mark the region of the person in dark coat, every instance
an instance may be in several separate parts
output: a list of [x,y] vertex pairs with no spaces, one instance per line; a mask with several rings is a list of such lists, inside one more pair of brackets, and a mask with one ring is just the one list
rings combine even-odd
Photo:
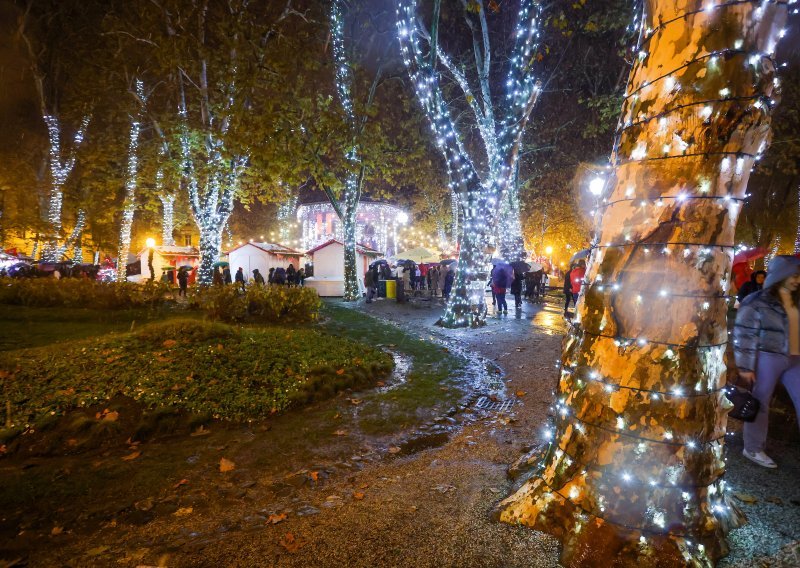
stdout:
[[286,270],[281,267],[277,267],[273,275],[273,284],[280,285],[284,285],[286,282]]
[[272,284],[274,280],[274,277],[275,267],[272,267],[269,269],[267,282],[270,284]]
[[377,279],[376,272],[370,267],[366,272],[364,278],[364,284],[367,291],[366,303],[372,303],[372,298],[375,296]]
[[297,282],[299,286],[304,287],[304,282],[306,277],[305,274],[305,269],[301,267],[297,272],[296,277]]
[[443,291],[443,297],[448,300],[451,292],[454,280],[454,274],[453,270],[448,269],[445,277]]
[[777,384],[782,383],[790,395],[797,413],[800,414],[800,280],[800,258],[781,254],[770,261],[768,273],[762,289],[747,296],[738,310],[733,333],[735,359],[739,377],[752,387],[752,394],[760,403],[758,413],[754,422],[745,422],[743,429],[744,445],[743,456],[764,468],[777,468],[776,464],[765,452],[769,418],[769,406]]
[[178,270],[177,278],[179,286],[179,296],[183,296],[186,297],[188,284],[189,275],[187,270],[182,267]]
[[294,286],[296,282],[296,271],[293,265],[291,263],[286,270],[286,284],[289,286]]
[[515,306],[516,310],[520,310],[522,303],[522,292],[524,277],[522,273],[515,271],[514,279],[511,285],[511,292],[514,296],[515,300]]
[[245,279],[242,267],[239,267],[235,275],[236,287],[240,287],[243,292],[245,289]]
[[254,269],[253,272],[253,279],[256,284],[260,285],[264,285],[265,281],[263,276],[260,272],[259,269]]
[[753,272],[751,276],[750,280],[744,283],[737,293],[737,298],[740,303],[749,295],[763,289],[763,285],[767,275],[766,271],[761,270]]
[[226,266],[227,267],[224,267],[222,272],[223,274],[223,278],[224,284],[228,285],[232,283],[232,278],[230,268]]
[[220,270],[219,266],[214,268],[212,279],[212,284],[215,286],[222,286],[224,282],[223,281],[223,276]]

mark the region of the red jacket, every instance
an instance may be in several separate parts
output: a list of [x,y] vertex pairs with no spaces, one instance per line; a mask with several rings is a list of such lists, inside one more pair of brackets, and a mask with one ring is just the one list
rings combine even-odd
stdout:
[[579,294],[581,290],[583,283],[586,271],[585,267],[576,267],[571,270],[570,273],[571,290],[573,294]]

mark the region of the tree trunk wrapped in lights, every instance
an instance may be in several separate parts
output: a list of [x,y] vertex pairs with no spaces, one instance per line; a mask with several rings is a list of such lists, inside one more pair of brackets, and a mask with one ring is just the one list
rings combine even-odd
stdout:
[[[173,234],[174,228],[174,210],[175,196],[171,194],[159,193],[159,198],[162,204],[162,246],[174,246],[175,242]],[[163,175],[163,172],[159,170],[156,174],[156,188],[160,190],[160,179]]]
[[753,162],[767,145],[777,83],[772,56],[787,14],[786,2],[734,2],[716,5],[708,0],[647,0],[639,56],[629,80],[597,235],[577,316],[564,345],[554,430],[548,431],[551,443],[537,473],[498,507],[497,514],[504,522],[524,524],[557,536],[563,543],[562,562],[567,566],[709,566],[727,552],[726,533],[743,520],[725,492],[723,448],[728,406],[724,396],[727,294],[733,252],[735,228]]
[[125,192],[119,241],[116,280],[124,282],[127,278],[127,263],[130,250],[131,232],[135,208],[135,196],[137,184],[138,164],[138,147],[141,128],[141,122],[144,116],[144,104],[146,97],[142,80],[135,80],[135,88],[141,105],[136,118],[132,120],[129,137],[128,160],[126,175]]
[[[487,247],[494,239],[507,261],[519,260],[525,257],[519,221],[519,210],[511,193],[521,139],[539,92],[532,70],[538,34],[537,28],[538,4],[532,0],[520,0],[507,71],[500,92],[493,95],[490,83],[492,51],[485,7],[482,0],[463,4],[465,18],[472,35],[476,90],[472,88],[470,80],[460,65],[441,50],[438,43],[438,29],[441,0],[434,0],[430,32],[425,31],[417,18],[417,0],[402,0],[397,8],[398,30],[403,58],[417,92],[417,97],[430,122],[437,144],[445,159],[450,181],[450,189],[457,195],[462,215],[462,224],[459,236],[460,251],[455,281],[447,308],[439,323],[446,327],[483,326],[486,312],[484,293],[488,262]],[[458,87],[475,118],[485,152],[486,171],[480,175],[457,130],[441,86],[441,67]]]

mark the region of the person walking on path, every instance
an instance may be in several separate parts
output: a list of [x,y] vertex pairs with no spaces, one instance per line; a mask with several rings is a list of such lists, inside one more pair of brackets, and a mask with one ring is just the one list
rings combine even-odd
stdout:
[[443,292],[443,296],[445,300],[449,300],[449,298],[452,288],[454,280],[454,272],[451,268],[447,268],[444,280]]
[[364,284],[367,291],[366,303],[372,303],[372,300],[376,293],[377,277],[376,271],[372,270],[374,269],[369,267],[365,274],[364,280]]
[[253,279],[256,284],[260,285],[264,285],[265,281],[263,276],[260,272],[259,269],[254,269],[253,272]]
[[267,280],[268,284],[272,284],[274,281],[274,279],[275,267],[270,267]]
[[493,294],[496,299],[497,309],[497,314],[507,313],[506,293],[508,285],[508,276],[506,270],[496,267],[492,271],[493,274],[492,279],[491,286]]
[[287,286],[294,286],[295,284],[296,271],[293,264],[289,264],[289,265],[286,271],[286,282]]
[[431,296],[436,297],[438,293],[439,285],[439,269],[435,266],[428,270],[429,287],[431,291]]
[[580,260],[577,264],[572,267],[565,276],[564,287],[565,299],[565,316],[570,315],[568,310],[570,301],[572,299],[573,307],[577,308],[577,303],[583,283],[584,278],[586,271],[586,265],[584,260]]
[[796,412],[800,414],[800,309],[797,304],[800,297],[800,258],[782,255],[774,257],[771,261],[763,289],[747,296],[738,311],[734,329],[734,351],[739,377],[751,386],[753,396],[760,402],[759,411],[754,422],[744,422],[744,457],[766,468],[777,468],[776,464],[765,452],[768,429],[769,407],[777,382],[783,383],[793,402]]
[[737,293],[737,299],[740,303],[749,295],[763,289],[763,285],[767,275],[766,271],[760,270],[754,272],[751,276],[750,280],[744,283]]
[[223,276],[220,270],[220,266],[214,267],[212,278],[212,282],[213,286],[222,286],[224,283]]
[[524,277],[521,273],[515,271],[514,279],[511,285],[511,292],[514,296],[515,300],[515,308],[518,312],[521,308],[522,302],[522,289],[523,285]]
[[243,292],[245,289],[245,279],[242,267],[239,267],[235,275],[236,287],[240,287]]
[[305,269],[301,267],[297,272],[296,277],[297,283],[298,283],[300,287],[304,287],[305,275]]
[[223,276],[223,282],[227,285],[232,283],[232,278],[231,274],[230,269],[227,265],[226,267],[224,267],[222,272]]
[[495,290],[495,288],[493,284],[494,280],[494,276],[496,269],[496,265],[493,265],[490,271],[488,285],[490,286],[492,297],[492,303],[493,307],[497,308],[497,300]]
[[181,267],[178,272],[177,277],[178,282],[179,286],[179,297],[182,296],[186,297],[187,293],[188,282],[189,276],[188,272],[185,268]]

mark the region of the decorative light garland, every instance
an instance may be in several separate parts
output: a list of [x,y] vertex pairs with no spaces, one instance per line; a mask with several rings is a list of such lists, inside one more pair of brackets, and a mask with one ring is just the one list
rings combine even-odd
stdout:
[[[640,25],[640,56],[633,68],[614,147],[613,198],[596,207],[596,226],[607,232],[605,238],[595,235],[586,280],[565,347],[554,427],[545,432],[550,445],[537,476],[501,505],[501,518],[565,535],[565,550],[587,552],[586,533],[607,543],[612,535],[620,541],[606,546],[625,555],[620,564],[655,558],[695,565],[710,565],[720,554],[722,536],[740,517],[729,501],[722,478],[724,423],[716,419],[724,407],[725,369],[723,359],[728,334],[703,316],[696,322],[693,316],[727,300],[728,277],[702,285],[714,272],[729,271],[735,245],[692,241],[702,217],[694,208],[718,208],[719,231],[706,230],[710,239],[728,240],[745,194],[748,174],[767,144],[752,152],[753,139],[744,139],[742,151],[732,152],[716,141],[682,140],[685,131],[694,135],[689,120],[713,126],[722,116],[743,114],[742,136],[770,114],[775,87],[773,53],[789,0],[750,1],[705,4],[701,10],[672,14],[674,7],[645,16],[659,27],[644,29],[645,17]],[[664,64],[665,54],[650,69],[645,43],[659,46],[676,40],[662,33],[670,24],[686,26],[689,14],[726,19],[723,27],[707,22],[709,34],[700,46],[712,45],[740,20],[746,23],[746,40],[752,45],[766,43],[766,53],[744,49],[744,39],[735,39],[732,49],[716,49],[670,68]],[[643,296],[680,299],[691,318],[685,327],[648,323],[642,303]],[[652,276],[640,272],[651,250],[687,263],[699,272],[696,288],[684,292],[666,278],[660,259],[654,258]],[[747,79],[727,82],[717,98],[703,97],[703,77],[715,81],[723,63],[729,75],[739,79],[737,65],[743,65]],[[689,102],[647,116],[643,113],[677,98],[685,72]],[[649,326],[669,337],[623,337],[625,329],[646,331]],[[638,474],[636,465],[654,472],[660,459],[663,478]],[[707,176],[673,189],[674,180],[696,176],[698,171]],[[646,70],[662,69],[656,79],[637,84]],[[687,239],[671,238],[686,224],[691,224]],[[730,91],[738,85],[757,91],[755,96]],[[693,421],[703,437],[678,422]],[[617,535],[602,528],[604,522],[622,529]],[[656,164],[668,159],[677,172]],[[716,175],[709,174],[708,161],[718,165]],[[580,320],[591,313],[590,330]],[[621,222],[600,224],[600,216]],[[693,151],[692,146],[706,146],[709,151]],[[638,537],[640,547],[625,544]],[[725,8],[737,13],[717,16]],[[641,210],[653,206],[660,214]],[[592,465],[579,464],[576,455]],[[668,430],[674,421],[679,432]],[[682,343],[672,339],[679,332]]]
[[[433,23],[429,40],[430,52],[424,54],[419,39],[427,37],[418,26],[416,0],[400,0],[397,12],[397,25],[403,59],[416,90],[417,98],[428,118],[437,144],[444,157],[450,181],[450,189],[456,195],[463,214],[459,243],[460,247],[459,261],[452,294],[440,323],[452,327],[475,326],[483,325],[486,312],[484,288],[488,258],[485,251],[496,226],[503,255],[510,260],[520,260],[525,257],[519,222],[519,209],[513,181],[522,134],[539,93],[539,87],[531,71],[537,31],[538,4],[532,0],[521,0],[514,35],[515,43],[504,88],[506,94],[495,103],[492,98],[490,84],[490,49],[483,0],[477,0],[477,9],[484,40],[484,53],[475,52],[482,106],[473,94],[467,78],[438,46],[438,20]],[[472,111],[485,146],[488,172],[482,181],[465,148],[443,97],[437,63],[445,68],[463,92]],[[453,225],[457,233],[457,218]]]
[[128,154],[125,188],[117,260],[116,280],[122,282],[127,281],[127,264],[130,250],[132,225],[136,207],[135,194],[137,185],[138,165],[138,148],[141,129],[141,122],[144,117],[147,97],[144,91],[144,83],[136,78],[135,83],[136,94],[140,104],[136,117],[132,121],[129,135]]
[[48,221],[52,232],[51,239],[43,248],[43,258],[48,261],[53,262],[59,261],[65,248],[58,245],[59,235],[62,225],[63,187],[75,166],[77,150],[84,140],[91,116],[85,115],[74,135],[72,147],[70,148],[66,159],[62,159],[61,126],[57,116],[46,114],[42,117],[48,129],[49,155],[49,165],[51,184],[48,213]]

